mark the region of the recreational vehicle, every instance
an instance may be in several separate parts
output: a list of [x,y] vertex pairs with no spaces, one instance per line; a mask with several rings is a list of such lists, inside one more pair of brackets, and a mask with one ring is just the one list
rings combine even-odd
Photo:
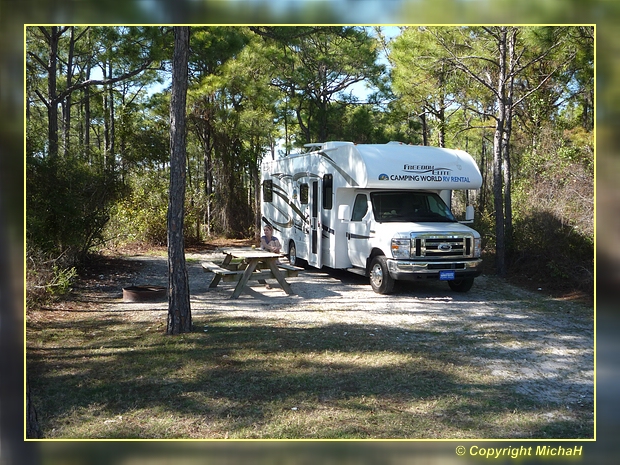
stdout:
[[344,269],[367,276],[374,291],[383,294],[392,292],[395,280],[411,280],[423,278],[445,280],[454,291],[467,292],[471,287],[475,277],[481,273],[481,245],[480,234],[463,223],[473,221],[473,207],[467,206],[466,221],[458,222],[450,210],[452,190],[478,190],[482,182],[481,174],[473,158],[465,151],[398,143],[376,144],[356,144],[349,142],[327,142],[309,145],[309,151],[262,162],[262,220],[273,227],[291,264]]

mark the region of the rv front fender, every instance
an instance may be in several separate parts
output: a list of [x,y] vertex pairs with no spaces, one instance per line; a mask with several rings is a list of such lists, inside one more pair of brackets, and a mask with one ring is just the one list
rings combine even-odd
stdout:
[[385,254],[381,249],[377,248],[373,248],[371,251],[370,256],[367,258],[366,263],[366,269],[367,275],[370,271],[371,264],[374,258],[378,256],[384,256]]

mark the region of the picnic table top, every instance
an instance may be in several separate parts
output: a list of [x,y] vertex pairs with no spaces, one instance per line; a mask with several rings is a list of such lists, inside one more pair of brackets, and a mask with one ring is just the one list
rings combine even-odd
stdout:
[[245,259],[259,259],[280,258],[284,255],[267,251],[258,248],[255,249],[251,248],[224,248],[222,252],[233,257]]

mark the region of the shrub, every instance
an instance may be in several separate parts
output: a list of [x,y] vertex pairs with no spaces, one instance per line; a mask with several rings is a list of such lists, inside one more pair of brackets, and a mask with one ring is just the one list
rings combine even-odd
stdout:
[[52,260],[45,260],[40,252],[28,251],[27,272],[26,307],[30,309],[37,305],[40,305],[55,299],[62,297],[71,291],[71,288],[78,274],[75,266],[68,266],[62,256]]
[[114,178],[101,173],[94,167],[88,165],[73,157],[56,159],[29,157],[27,165],[27,207],[26,211],[27,227],[27,242],[31,250],[38,250],[46,257],[62,256],[70,263],[74,263],[84,258],[91,248],[102,241],[104,228],[109,218],[110,207],[117,194],[117,185]]
[[593,292],[594,258],[594,220],[593,213],[594,187],[591,166],[586,155],[576,156],[577,149],[560,143],[556,154],[550,152],[546,156],[530,155],[523,158],[526,168],[516,183],[513,193],[514,223],[514,244],[511,266],[512,273],[522,273],[543,281],[555,280],[575,289]]

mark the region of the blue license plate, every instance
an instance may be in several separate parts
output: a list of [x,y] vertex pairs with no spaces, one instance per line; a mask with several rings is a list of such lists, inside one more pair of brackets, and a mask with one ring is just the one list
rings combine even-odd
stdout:
[[451,270],[447,270],[449,271],[440,271],[439,275],[439,279],[443,281],[454,280],[455,278],[455,272]]

